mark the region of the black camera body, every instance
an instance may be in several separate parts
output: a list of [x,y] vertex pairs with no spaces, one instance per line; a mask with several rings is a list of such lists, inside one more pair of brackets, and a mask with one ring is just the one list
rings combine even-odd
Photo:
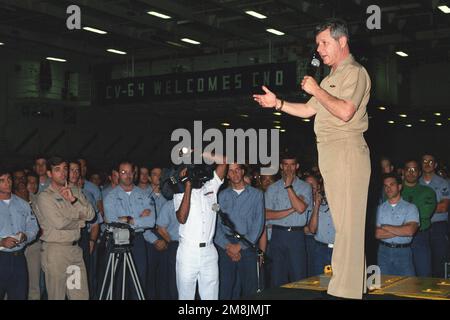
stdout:
[[[176,193],[184,193],[184,183],[187,181],[191,181],[193,189],[198,189],[202,187],[205,183],[213,178],[214,174],[215,165],[199,164],[184,164],[179,166],[165,170],[163,174],[161,190],[164,197],[169,200],[173,199],[173,195]],[[180,172],[186,168],[187,168],[187,172],[186,177],[180,178]]]
[[214,166],[210,165],[202,164],[198,165],[187,165],[187,177],[183,179],[182,180],[183,183],[187,180],[191,181],[193,189],[201,188],[205,183],[213,178],[214,173]]

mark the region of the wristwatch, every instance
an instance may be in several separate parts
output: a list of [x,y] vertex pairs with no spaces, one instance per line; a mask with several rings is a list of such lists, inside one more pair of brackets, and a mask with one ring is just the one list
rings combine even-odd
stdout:
[[71,205],[74,205],[78,200],[77,196],[76,198],[75,196],[75,201],[74,199],[71,203]]
[[289,188],[293,189],[293,186],[291,185],[287,185],[289,186],[285,186],[284,189],[289,189]]

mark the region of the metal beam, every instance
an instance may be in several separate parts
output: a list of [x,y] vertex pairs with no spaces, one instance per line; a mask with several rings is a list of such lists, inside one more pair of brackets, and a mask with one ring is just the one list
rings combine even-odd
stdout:
[[194,22],[212,29],[213,30],[208,30],[208,34],[211,35],[209,38],[217,37],[217,32],[229,36],[237,37],[237,38],[245,40],[253,44],[257,44],[261,42],[262,39],[254,36],[247,36],[245,30],[240,29],[231,27],[224,27],[219,25],[217,20],[214,15],[202,16],[197,15],[189,8],[185,6],[179,4],[171,0],[157,1],[159,0],[138,0],[156,9],[159,9],[167,13],[171,13],[188,20]]
[[23,140],[16,146],[15,151],[17,153],[28,143],[36,136],[39,130],[36,128],[34,128],[29,134],[25,136]]
[[45,153],[49,153],[49,152],[54,146],[65,134],[65,130],[64,129],[57,135],[56,135],[54,139],[50,141],[50,143],[45,147],[44,152]]
[[[86,43],[74,40],[71,40],[61,36],[55,36],[50,34],[38,32],[10,26],[0,25],[0,33],[12,39],[12,43],[17,45],[20,43],[16,40],[26,40],[26,41],[45,45],[51,48],[55,48],[84,56],[88,55],[97,58],[105,58],[106,54],[105,49],[96,48]],[[30,45],[26,48],[30,51]],[[35,51],[35,48],[31,49]]]
[[[82,24],[86,26],[93,26],[115,34],[139,41],[154,45],[164,45],[164,42],[156,41],[150,38],[141,30],[130,26],[118,25],[114,25],[110,22],[97,17],[91,16],[89,14],[82,12]],[[20,9],[32,11],[44,15],[56,18],[61,20],[61,31],[64,31],[67,38],[67,33],[74,32],[66,29],[65,21],[68,16],[65,8],[53,5],[47,2],[39,2],[39,3],[28,0],[19,1],[13,0],[2,0],[7,4]]]
[[84,151],[93,144],[95,140],[98,136],[99,135],[98,132],[95,132],[86,142],[80,149],[79,148],[78,154],[83,154],[83,150]]

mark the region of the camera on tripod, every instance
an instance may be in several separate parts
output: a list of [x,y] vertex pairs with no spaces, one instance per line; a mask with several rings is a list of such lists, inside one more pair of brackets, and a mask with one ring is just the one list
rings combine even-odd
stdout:
[[134,232],[133,228],[129,225],[125,223],[114,222],[112,223],[107,223],[105,229],[108,242],[115,246],[126,246],[131,245],[131,242],[134,237]]

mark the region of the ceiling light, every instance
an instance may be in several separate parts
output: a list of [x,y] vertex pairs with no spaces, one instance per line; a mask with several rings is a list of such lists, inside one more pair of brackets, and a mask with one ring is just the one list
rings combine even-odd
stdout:
[[274,120],[273,123],[278,124],[282,123],[281,122],[277,120]]
[[250,116],[246,114],[240,114],[240,116],[244,118],[248,118]]
[[175,42],[169,41],[167,41],[165,42],[171,45],[183,48],[187,48],[187,47],[181,44]]
[[418,120],[423,123],[426,122],[426,121],[427,120],[423,119]]
[[223,123],[221,123],[221,125],[226,127],[230,126],[230,124],[225,122]]
[[127,54],[126,52],[114,49],[107,49],[107,51],[113,53],[123,55]]
[[412,124],[406,124],[406,127],[412,127]]
[[245,11],[245,13],[259,19],[265,19],[268,17],[264,15],[254,11],[250,10],[249,11]]
[[408,116],[405,114],[399,114],[399,117],[405,118]]
[[396,51],[396,54],[402,57],[408,57],[408,54],[404,53],[406,52],[400,51]]
[[279,112],[273,112],[273,114],[277,116],[281,116],[283,114]]
[[275,29],[271,28],[267,29],[266,30],[266,31],[273,34],[278,35],[280,36],[285,34],[285,33]]
[[437,112],[435,112],[434,115],[437,116],[441,116],[441,113]]
[[102,30],[90,27],[83,27],[83,30],[95,33],[102,34],[107,34],[107,32]]
[[282,133],[286,132],[286,129],[281,129],[280,132],[284,132]]
[[392,120],[387,121],[388,124],[392,124],[396,123]]
[[152,15],[162,19],[169,19],[172,17],[155,11],[148,11],[150,12],[146,12],[150,15]]
[[444,13],[449,14],[450,12],[450,8],[446,5],[441,5],[443,6],[438,6],[438,9],[442,11]]
[[281,129],[281,126],[277,126],[279,125],[273,127],[276,129]]
[[386,107],[378,107],[378,109],[383,111],[386,110]]
[[436,122],[436,126],[442,126],[442,123],[438,122],[437,124]]
[[310,122],[310,119],[302,119],[302,121],[306,122]]
[[198,45],[202,43],[200,42],[198,42],[198,41],[187,38],[184,38],[180,40],[187,43]]
[[55,61],[60,62],[66,62],[67,60],[65,59],[53,57],[46,57],[47,60]]
[[4,45],[4,43],[0,42],[0,45]]

